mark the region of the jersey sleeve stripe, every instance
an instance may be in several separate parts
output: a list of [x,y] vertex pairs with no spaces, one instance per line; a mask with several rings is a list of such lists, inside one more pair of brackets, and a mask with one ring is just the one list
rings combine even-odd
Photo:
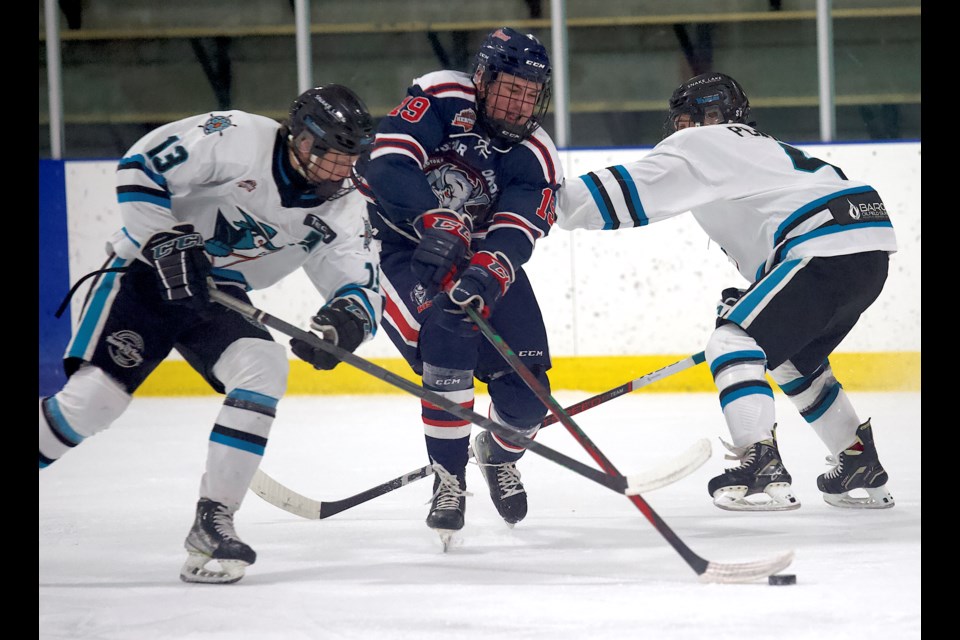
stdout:
[[119,203],[130,202],[145,202],[169,208],[171,207],[170,193],[165,190],[160,190],[134,185],[124,185],[116,188]]
[[580,177],[588,189],[600,214],[604,221],[603,230],[614,230],[620,228],[620,223],[613,213],[614,209],[606,190],[597,174],[593,172],[590,172]]
[[128,157],[121,160],[118,165],[117,171],[132,170],[138,171],[143,173],[155,184],[165,189],[167,188],[167,182],[165,178],[148,168],[145,159],[140,154]]
[[535,137],[531,137],[524,141],[524,145],[529,147],[537,158],[544,172],[544,176],[548,183],[552,185],[557,183],[557,171],[552,156],[548,147]]
[[621,165],[616,165],[608,168],[608,169],[619,185],[630,216],[634,223],[634,227],[646,226],[649,222],[637,191],[635,182],[626,169]]
[[171,201],[169,195],[165,193],[152,190],[144,190],[138,187],[117,188],[117,196],[119,204],[126,203],[141,202],[155,205],[163,207],[167,209],[171,209]]
[[441,98],[447,98],[454,97],[469,100],[475,100],[476,91],[474,87],[452,82],[446,82],[422,88],[425,94]]
[[427,158],[427,154],[421,145],[412,136],[404,135],[388,135],[378,134],[371,153],[371,159],[375,159],[382,156],[390,154],[398,154],[406,156],[417,162],[419,167],[422,168]]

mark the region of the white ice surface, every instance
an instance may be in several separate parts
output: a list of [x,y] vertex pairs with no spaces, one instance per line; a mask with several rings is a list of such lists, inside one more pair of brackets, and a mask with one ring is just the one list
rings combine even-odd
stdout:
[[[211,425],[221,402],[217,396],[189,399],[136,398],[123,418],[39,474],[39,638],[124,640],[469,639],[522,639],[781,640],[907,640],[921,637],[920,393],[851,393],[861,418],[872,417],[877,444],[897,504],[892,510],[846,511],[824,504],[814,481],[826,469],[823,446],[782,395],[777,395],[781,452],[803,507],[793,512],[748,514],[724,512],[711,505],[706,482],[726,465],[718,436],[729,440],[715,394],[640,394],[619,398],[573,417],[623,474],[641,472],[706,437],[714,444],[712,458],[690,477],[643,497],[695,554],[715,562],[745,562],[795,550],[796,586],[705,584],[628,499],[530,452],[519,465],[530,497],[530,515],[511,531],[496,514],[476,466],[468,467],[467,523],[458,546],[443,554],[437,536],[424,525],[432,482],[424,479],[325,520],[304,520],[275,508],[250,493],[236,519],[238,532],[260,555],[237,585],[187,585],[178,580],[183,540],[191,523]],[[261,469],[304,495],[328,501],[347,497],[426,464],[418,399],[402,395],[352,397],[288,397],[282,401]],[[543,430],[536,441],[592,465],[592,461],[561,424]],[[566,406],[591,394],[559,391],[555,398]],[[476,411],[486,414],[487,397],[480,396]]]

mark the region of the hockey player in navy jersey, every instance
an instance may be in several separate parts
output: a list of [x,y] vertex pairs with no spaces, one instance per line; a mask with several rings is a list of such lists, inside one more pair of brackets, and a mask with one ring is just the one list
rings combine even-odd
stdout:
[[[286,390],[289,365],[285,347],[275,342],[266,329],[209,300],[208,283],[211,279],[220,290],[249,303],[247,291],[266,288],[302,268],[317,290],[319,311],[311,318],[311,327],[350,352],[375,334],[384,304],[378,286],[378,257],[364,201],[353,187],[353,164],[372,141],[373,120],[358,95],[342,85],[327,85],[307,90],[295,100],[285,123],[237,110],[200,115],[159,127],[134,144],[118,165],[116,182],[123,227],[108,241],[108,269],[98,272],[64,359],[68,381],[58,393],[41,400],[39,416],[39,467],[46,467],[91,436],[109,427],[125,410],[138,387],[175,348],[214,390],[227,396],[211,432],[194,523],[184,543],[189,556],[179,574],[185,582],[229,583],[241,579],[257,553],[236,534],[233,517],[262,458],[277,406]],[[320,369],[332,369],[339,361],[302,342],[292,341],[293,352]]]
[[[414,80],[402,102],[381,121],[369,160],[358,163],[362,193],[369,199],[371,216],[381,248],[382,284],[386,299],[383,327],[427,388],[469,409],[474,405],[474,377],[486,383],[491,399],[490,418],[533,438],[547,410],[484,338],[463,311],[463,305],[475,305],[546,387],[550,360],[546,334],[537,300],[523,268],[538,241],[548,234],[555,220],[555,193],[563,178],[554,142],[540,126],[549,102],[550,61],[543,45],[535,37],[504,27],[490,32],[480,45],[473,74],[446,70],[429,73]],[[427,525],[440,533],[446,547],[451,535],[463,527],[471,424],[427,403],[421,405],[427,454],[436,474]],[[515,464],[525,450],[482,430],[472,446],[498,512],[510,526],[524,519],[528,499]]]
[[644,226],[688,211],[731,260],[750,286],[723,290],[715,329],[706,346],[706,357],[720,395],[720,404],[733,440],[731,448],[741,463],[709,481],[708,491],[718,507],[731,510],[788,510],[800,507],[777,447],[773,393],[764,376],[768,372],[828,448],[834,467],[816,480],[826,502],[838,507],[885,508],[895,505],[886,487],[888,476],[879,461],[869,418],[862,422],[833,372],[828,358],[882,291],[888,272],[888,256],[897,250],[896,236],[880,195],[868,184],[848,177],[839,168],[781,142],[754,127],[750,120],[750,104],[739,83],[725,74],[712,72],[694,77],[677,88],[669,102],[666,137],[648,155],[632,163],[604,168],[567,181],[559,196],[558,223],[562,228],[610,230]]

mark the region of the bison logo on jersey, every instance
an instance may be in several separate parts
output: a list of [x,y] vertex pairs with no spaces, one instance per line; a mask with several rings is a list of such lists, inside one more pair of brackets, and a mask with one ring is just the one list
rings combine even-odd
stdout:
[[468,214],[476,218],[482,218],[486,213],[492,201],[490,196],[485,191],[485,182],[478,178],[473,178],[461,169],[453,165],[443,164],[428,173],[427,177],[430,185],[436,195],[440,206]]

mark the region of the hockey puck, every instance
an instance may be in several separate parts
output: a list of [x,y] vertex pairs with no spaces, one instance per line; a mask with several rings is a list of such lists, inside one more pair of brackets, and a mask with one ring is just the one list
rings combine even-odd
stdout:
[[778,575],[769,575],[768,580],[769,585],[792,585],[796,584],[796,574],[780,574]]

